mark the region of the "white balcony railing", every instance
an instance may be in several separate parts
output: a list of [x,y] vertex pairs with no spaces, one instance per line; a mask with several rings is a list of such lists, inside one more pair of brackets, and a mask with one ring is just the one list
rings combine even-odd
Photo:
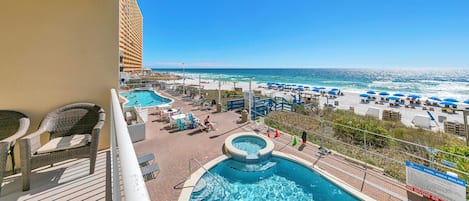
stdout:
[[[111,143],[110,154],[110,171],[108,171],[110,178],[108,182],[110,185],[109,191],[112,191],[107,194],[107,200],[120,201],[123,197],[127,200],[132,200],[145,201],[150,199],[138,162],[123,114],[122,110],[120,106],[117,92],[115,89],[111,89],[110,125],[110,139]],[[123,192],[120,190],[122,185]],[[119,181],[121,177],[123,181]]]

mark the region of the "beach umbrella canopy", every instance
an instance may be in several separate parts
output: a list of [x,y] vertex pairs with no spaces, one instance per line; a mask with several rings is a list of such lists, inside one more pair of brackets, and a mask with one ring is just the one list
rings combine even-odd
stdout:
[[308,86],[304,86],[304,88],[311,88]]
[[400,98],[396,96],[391,96],[387,98],[390,100],[396,100],[394,101],[400,100]]
[[464,101],[465,104],[469,104],[469,99],[467,100]]
[[413,94],[407,96],[414,99],[421,98],[421,96]]
[[440,98],[432,96],[432,97],[429,98],[429,99],[437,101],[442,101]]
[[455,107],[458,107],[456,106],[458,105],[453,102],[448,101],[444,101],[439,103],[442,105]]
[[324,87],[318,87],[316,88],[321,90],[322,89],[327,89]]
[[393,95],[393,96],[402,97],[406,96],[405,95],[401,93],[396,93],[394,94]]
[[358,96],[366,98],[370,96],[367,94],[361,94]]
[[389,95],[389,93],[384,91],[382,92],[380,92],[379,95],[385,96]]
[[311,91],[320,92],[320,89],[319,88],[315,88]]
[[460,102],[454,98],[446,98],[442,100],[445,100],[443,101],[450,102]]
[[294,90],[303,91],[305,89],[302,87],[298,87]]
[[330,90],[329,92],[328,90],[328,94],[332,95],[336,95],[337,93],[337,91]]
[[365,92],[368,94],[376,94],[376,92],[371,90],[369,91]]
[[303,87],[303,85],[298,85],[298,87]]
[[336,88],[332,88],[331,91],[338,91],[340,89]]

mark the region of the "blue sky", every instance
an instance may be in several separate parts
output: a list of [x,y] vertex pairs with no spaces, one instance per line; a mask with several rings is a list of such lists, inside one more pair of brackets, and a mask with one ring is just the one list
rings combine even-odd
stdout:
[[463,0],[346,0],[216,0],[138,0],[144,19],[144,49],[143,58],[145,67],[180,67],[183,61],[187,67],[336,67],[342,68],[353,67],[433,67],[446,67],[469,68],[469,0]]

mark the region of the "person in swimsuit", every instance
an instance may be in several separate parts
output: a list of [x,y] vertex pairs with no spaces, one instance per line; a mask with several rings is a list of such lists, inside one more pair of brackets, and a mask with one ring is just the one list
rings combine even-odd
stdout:
[[212,130],[216,130],[215,129],[213,125],[210,121],[209,119],[210,117],[208,114],[207,116],[204,120],[204,122],[203,122],[205,126]]

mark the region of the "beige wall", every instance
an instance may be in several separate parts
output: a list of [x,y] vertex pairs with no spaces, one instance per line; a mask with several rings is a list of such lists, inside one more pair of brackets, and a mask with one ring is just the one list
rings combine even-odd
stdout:
[[1,43],[0,50],[0,87],[1,91],[0,100],[0,109],[11,109],[26,113],[32,120],[30,131],[37,129],[40,121],[47,113],[62,105],[74,102],[92,102],[101,105],[106,111],[106,123],[100,139],[100,150],[109,146],[109,116],[110,88],[118,88],[119,40],[119,0],[5,0],[0,7],[0,39]]

